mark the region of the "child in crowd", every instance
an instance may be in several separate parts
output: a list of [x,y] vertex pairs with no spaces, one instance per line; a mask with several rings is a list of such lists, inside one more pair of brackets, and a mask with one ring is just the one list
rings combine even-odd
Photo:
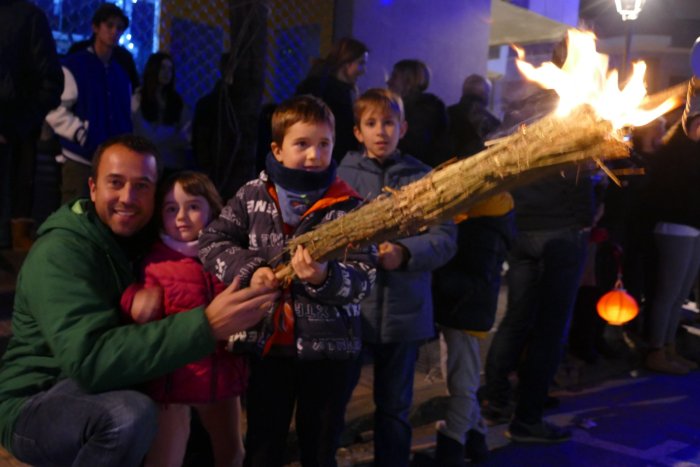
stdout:
[[[376,284],[371,293],[362,303],[362,333],[365,349],[374,358],[374,399],[376,407],[374,432],[375,466],[407,466],[409,462],[411,439],[411,428],[408,417],[412,401],[413,379],[418,350],[421,342],[434,336],[434,329],[431,290],[431,271],[447,262],[456,251],[456,231],[454,225],[446,223],[429,228],[424,232],[379,245],[379,266]],[[382,89],[371,89],[363,94],[355,104],[355,137],[365,146],[362,153],[349,152],[343,159],[338,173],[365,198],[372,198],[382,193],[384,188],[397,189],[424,176],[431,168],[416,159],[397,150],[398,141],[406,131],[401,97],[391,91]],[[359,364],[356,368],[356,383],[359,378]]]
[[[122,307],[135,322],[142,323],[162,319],[172,314],[208,304],[225,286],[212,275],[204,270],[197,257],[198,247],[197,239],[201,231],[221,210],[222,202],[211,181],[205,175],[194,172],[179,172],[167,179],[161,187],[158,198],[161,216],[160,239],[145,258],[142,268],[143,281],[129,286],[122,296]],[[242,465],[244,454],[240,423],[241,410],[240,395],[244,392],[247,376],[247,365],[244,357],[231,354],[225,348],[226,343],[222,342],[214,353],[149,383],[145,390],[160,405],[158,433],[145,462],[146,466],[182,466],[189,435],[190,419],[190,407],[195,409],[210,437],[217,467]]]
[[[348,389],[352,381],[355,360],[361,349],[359,302],[369,293],[375,277],[373,248],[358,250],[349,249],[343,260],[315,261],[304,247],[300,247],[290,255],[284,252],[287,241],[325,222],[338,218],[359,205],[361,199],[347,184],[336,177],[336,166],[331,157],[334,139],[334,117],[328,107],[317,98],[305,94],[281,103],[273,113],[271,153],[267,156],[265,169],[257,179],[246,184],[230,199],[218,218],[207,227],[200,238],[200,256],[206,268],[227,284],[239,274],[242,286],[264,283],[285,287],[283,297],[272,312],[273,333],[261,346],[261,355],[252,355],[247,405],[246,466],[282,466],[285,462],[286,439],[294,410],[301,464],[307,466],[336,466],[335,455],[343,425]],[[280,284],[274,270],[289,259],[297,277],[288,284]]]

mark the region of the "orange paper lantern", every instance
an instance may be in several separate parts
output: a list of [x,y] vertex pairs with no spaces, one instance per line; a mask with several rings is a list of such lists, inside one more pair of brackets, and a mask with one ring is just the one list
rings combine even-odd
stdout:
[[597,304],[597,311],[600,317],[607,321],[610,325],[621,325],[630,321],[637,316],[639,309],[636,300],[624,290],[621,280],[618,280],[613,290],[612,290],[601,297]]

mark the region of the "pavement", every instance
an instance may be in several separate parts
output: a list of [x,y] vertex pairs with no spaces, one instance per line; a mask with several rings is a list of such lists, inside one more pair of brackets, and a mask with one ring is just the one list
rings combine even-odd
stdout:
[[[700,466],[700,370],[681,377],[652,373],[641,368],[641,351],[621,328],[607,327],[605,336],[615,355],[589,364],[568,355],[564,358],[550,393],[558,399],[559,406],[546,412],[547,421],[572,428],[573,440],[559,444],[523,444],[510,442],[505,436],[506,424],[491,426],[487,435],[490,457],[484,466],[622,466],[629,467],[670,466],[679,467]],[[432,341],[422,347],[416,371],[414,386],[414,401],[411,417],[413,428],[413,466],[434,466],[435,422],[443,418],[446,405],[445,384],[440,371],[438,341]],[[340,466],[372,466],[372,372],[370,366],[366,366],[348,407],[345,431],[338,457]],[[0,353],[4,350],[10,334],[11,305],[16,275],[24,254],[0,249]],[[686,355],[700,356],[700,337],[693,333],[682,331],[678,341]],[[0,447],[0,467],[23,466]],[[490,336],[482,344],[482,357],[487,354]],[[691,326],[696,319],[696,314],[688,312],[687,318]],[[498,317],[502,316],[504,301],[502,299]],[[290,437],[290,447],[294,450],[293,432]],[[300,465],[291,458],[289,466]]]

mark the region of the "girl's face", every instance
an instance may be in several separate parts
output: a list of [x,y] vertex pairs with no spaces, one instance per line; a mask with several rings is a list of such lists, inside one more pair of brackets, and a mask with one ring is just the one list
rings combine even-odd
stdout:
[[164,86],[168,84],[172,81],[173,71],[173,63],[168,59],[164,59],[161,63],[159,68],[158,79],[158,83]]
[[200,232],[208,223],[210,219],[210,207],[208,201],[202,196],[195,196],[185,192],[180,183],[176,182],[172,189],[168,192],[164,199],[162,210],[162,215],[163,229],[168,236],[175,240],[185,242],[190,242],[196,240]]

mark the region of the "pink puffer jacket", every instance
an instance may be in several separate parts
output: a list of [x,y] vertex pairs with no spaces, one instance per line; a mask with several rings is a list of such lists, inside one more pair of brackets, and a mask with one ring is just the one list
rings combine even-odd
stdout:
[[[170,315],[206,305],[226,286],[212,275],[206,272],[197,258],[188,257],[175,251],[159,241],[145,259],[142,267],[143,275],[142,282],[130,285],[122,296],[121,305],[124,312],[131,319],[129,312],[135,294],[138,290],[159,285],[164,291],[162,320]],[[145,385],[144,391],[156,401],[162,403],[207,403],[239,395],[245,391],[247,380],[247,362],[245,357],[234,355],[225,350],[225,342],[220,342],[215,352],[200,360],[191,363]],[[154,358],[157,358],[158,349],[153,349]]]

